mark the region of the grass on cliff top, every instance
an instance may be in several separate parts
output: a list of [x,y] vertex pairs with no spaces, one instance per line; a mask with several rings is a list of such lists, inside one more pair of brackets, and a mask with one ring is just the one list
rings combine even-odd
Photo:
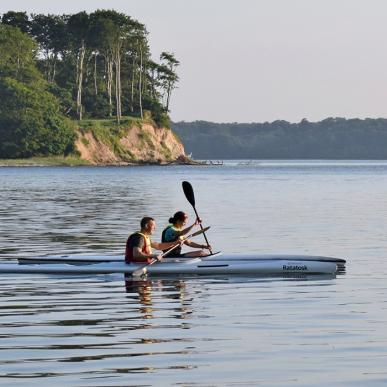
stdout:
[[0,159],[0,167],[13,166],[17,167],[18,166],[22,167],[23,166],[75,166],[90,165],[90,163],[85,160],[83,160],[76,156],[49,156],[45,157],[34,157],[22,159]]
[[115,118],[105,119],[84,119],[81,121],[75,121],[81,130],[86,131],[93,129],[99,129],[97,128],[106,129],[113,129],[117,130],[122,129],[127,129],[128,127],[137,126],[141,127],[141,125],[146,123],[153,124],[152,120],[148,119],[143,119],[136,117],[125,116],[121,120],[119,125]]

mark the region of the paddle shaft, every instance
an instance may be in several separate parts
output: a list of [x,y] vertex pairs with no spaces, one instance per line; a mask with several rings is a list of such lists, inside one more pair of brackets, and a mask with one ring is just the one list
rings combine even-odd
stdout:
[[[209,245],[209,243],[203,227],[201,223],[199,223],[201,230],[203,231],[203,235],[207,244],[208,247]],[[193,208],[196,216],[198,220],[200,219],[196,209],[194,205],[193,204]],[[209,249],[209,250],[212,255],[212,249]]]

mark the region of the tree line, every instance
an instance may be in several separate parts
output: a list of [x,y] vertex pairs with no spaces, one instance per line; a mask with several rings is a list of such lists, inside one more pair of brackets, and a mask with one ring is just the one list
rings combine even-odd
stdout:
[[111,10],[98,10],[92,13],[81,12],[69,15],[54,15],[34,14],[28,15],[24,12],[11,11],[2,15],[1,22],[18,28],[35,39],[38,44],[37,63],[46,80],[57,87],[56,93],[62,100],[66,112],[79,119],[83,118],[85,114],[89,117],[105,117],[115,115],[118,121],[125,115],[144,116],[144,110],[150,110],[158,119],[169,110],[171,94],[178,81],[176,70],[179,62],[172,53],[162,52],[159,63],[154,62],[151,58],[150,50],[147,38],[148,33],[144,25],[127,15]]
[[[0,108],[0,157],[25,157],[36,154],[58,154],[71,147],[62,136],[68,136],[73,143],[74,136],[70,135],[71,124],[65,119],[102,118],[114,117],[119,124],[123,116],[151,118],[160,126],[169,126],[168,114],[172,91],[177,86],[178,78],[176,71],[179,62],[172,53],[162,52],[159,63],[152,60],[145,26],[129,16],[112,10],[98,10],[92,13],[82,12],[69,15],[49,15],[10,11],[0,16],[0,96],[3,102]],[[61,138],[62,144],[48,149],[38,138],[44,138],[44,131],[48,137]],[[38,119],[33,122],[33,115],[40,115]]]
[[186,152],[191,153],[194,158],[199,159],[387,159],[387,119],[355,119],[335,118],[331,117],[319,122],[310,122],[305,119],[298,123],[291,123],[283,120],[279,120],[269,123],[215,123],[203,121],[173,123],[172,128],[180,137],[185,147]]

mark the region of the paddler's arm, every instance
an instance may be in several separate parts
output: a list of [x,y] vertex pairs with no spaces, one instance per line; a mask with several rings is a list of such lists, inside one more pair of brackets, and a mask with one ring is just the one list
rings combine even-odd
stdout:
[[185,240],[184,243],[186,245],[193,248],[207,249],[210,250],[212,246],[204,244],[199,244],[194,242],[190,240]]
[[[171,248],[175,246],[180,243],[178,241],[168,242],[163,242],[161,243],[151,241],[151,247],[158,250],[166,250]],[[182,244],[185,242],[181,241],[180,244]]]
[[145,254],[142,252],[140,247],[133,247],[133,257],[137,260],[135,261],[139,261],[148,262],[146,261],[150,258],[153,258],[159,260],[159,262],[162,258],[160,254],[153,254],[149,255]]
[[195,222],[190,226],[177,233],[178,236],[186,235],[188,233],[196,226],[200,224],[203,221],[199,218],[197,218]]

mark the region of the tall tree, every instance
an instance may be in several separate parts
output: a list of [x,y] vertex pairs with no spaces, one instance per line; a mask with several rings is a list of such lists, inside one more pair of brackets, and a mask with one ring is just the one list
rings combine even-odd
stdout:
[[68,48],[67,43],[65,38],[66,34],[66,21],[64,16],[36,14],[37,15],[32,15],[32,19],[30,23],[31,27],[31,34],[39,44],[41,53],[43,57],[45,76],[48,82],[52,83],[55,81],[56,69],[59,54]]
[[35,63],[37,50],[37,46],[34,41],[25,34],[21,32],[19,28],[6,25],[0,25],[0,74],[2,78],[8,76],[23,81],[27,81],[31,79],[35,79],[38,75],[38,71],[35,67]]
[[90,22],[89,15],[85,12],[80,12],[70,16],[68,20],[67,27],[70,38],[70,42],[76,61],[76,99],[77,115],[79,120],[82,120],[83,115],[82,100],[82,91],[84,71],[84,65],[90,28]]
[[30,31],[30,22],[28,16],[26,12],[20,12],[10,11],[3,15],[1,19],[2,23],[8,25],[19,28],[22,32],[27,33]]
[[160,58],[163,62],[165,66],[163,73],[164,86],[166,93],[166,97],[165,108],[168,113],[171,95],[172,90],[175,88],[177,83],[179,79],[175,71],[180,62],[175,58],[174,54],[166,52],[161,52]]

